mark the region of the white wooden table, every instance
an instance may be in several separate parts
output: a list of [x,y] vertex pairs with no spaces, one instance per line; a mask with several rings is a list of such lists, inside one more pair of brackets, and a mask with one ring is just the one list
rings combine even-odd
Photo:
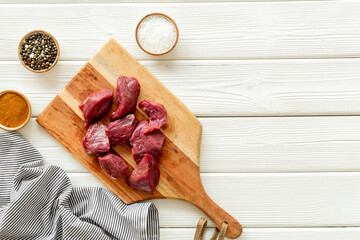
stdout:
[[[242,240],[360,240],[360,1],[249,1],[218,2],[211,0],[138,0],[138,4],[128,0],[58,0],[56,5],[53,0],[1,0],[0,9],[0,89],[15,89],[24,93],[33,105],[33,117],[29,125],[20,132],[43,154],[45,164],[55,164],[65,168],[74,185],[103,185],[36,123],[35,118],[91,56],[111,37],[115,38],[196,114],[203,125],[203,137],[201,157],[202,180],[210,196],[244,225]],[[134,36],[135,27],[140,18],[150,12],[162,12],[172,16],[179,26],[180,36],[178,46],[169,55],[154,57],[143,53],[137,45]],[[57,66],[48,73],[34,74],[23,68],[17,58],[17,46],[22,36],[33,29],[42,29],[51,32],[58,40],[61,47],[61,59]],[[192,239],[197,221],[203,214],[193,206],[176,200],[154,200],[160,212],[161,239]],[[207,238],[213,233],[209,228]]]

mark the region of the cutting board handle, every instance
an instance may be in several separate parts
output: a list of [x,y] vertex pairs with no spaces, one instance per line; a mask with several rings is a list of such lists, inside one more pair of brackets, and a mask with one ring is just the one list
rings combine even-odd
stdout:
[[226,222],[228,225],[226,235],[226,237],[233,239],[238,237],[241,235],[242,231],[242,227],[240,223],[233,217],[224,210],[219,206],[209,197],[205,191],[203,191],[203,192],[193,199],[192,198],[192,203],[203,211],[214,223],[218,229],[220,229],[223,222]]

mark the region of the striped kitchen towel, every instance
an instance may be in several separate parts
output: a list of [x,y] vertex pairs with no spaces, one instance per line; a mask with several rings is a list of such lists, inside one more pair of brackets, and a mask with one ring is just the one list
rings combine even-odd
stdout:
[[56,166],[41,166],[42,160],[40,153],[19,134],[20,133],[0,133],[0,240],[60,239],[73,240],[91,239],[102,240],[118,239],[131,240],[154,240],[159,239],[158,211],[152,203],[139,203],[127,205],[105,188],[93,187],[72,187],[71,183],[64,170]]

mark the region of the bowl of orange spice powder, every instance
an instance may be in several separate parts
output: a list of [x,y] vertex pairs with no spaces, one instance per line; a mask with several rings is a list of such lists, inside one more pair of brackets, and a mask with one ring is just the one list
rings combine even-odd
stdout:
[[13,90],[6,90],[1,92],[0,93],[0,128],[9,131],[15,131],[20,129],[26,125],[30,119],[31,115],[31,107],[30,103],[26,97],[21,93],[17,91]]

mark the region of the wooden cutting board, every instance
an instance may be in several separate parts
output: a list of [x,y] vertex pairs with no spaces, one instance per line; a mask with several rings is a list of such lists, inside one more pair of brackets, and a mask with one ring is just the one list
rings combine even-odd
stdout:
[[[242,228],[239,222],[221,208],[209,198],[202,186],[199,167],[202,126],[193,113],[182,103],[116,41],[111,39],[103,47],[76,75],[37,118],[37,122],[56,139],[79,161],[115,194],[127,204],[149,199],[170,198],[184,200],[193,204],[199,208],[220,228],[223,221],[228,223],[227,237],[235,238],[241,235]],[[84,99],[95,91],[106,88],[115,90],[117,80],[120,75],[135,77],[141,85],[141,91],[138,101],[149,100],[161,103],[165,106],[168,114],[168,122],[161,130],[166,137],[162,154],[158,162],[161,174],[159,183],[154,194],[130,188],[124,179],[117,180],[113,179],[100,168],[96,158],[85,153],[81,143],[87,129],[83,126],[83,112],[77,107]],[[127,161],[133,170],[137,165],[132,157],[130,146],[114,146],[111,151],[115,151]],[[101,122],[108,123],[112,112],[116,109],[115,95],[112,108]],[[146,115],[138,106],[135,113],[138,120],[146,119]]]

